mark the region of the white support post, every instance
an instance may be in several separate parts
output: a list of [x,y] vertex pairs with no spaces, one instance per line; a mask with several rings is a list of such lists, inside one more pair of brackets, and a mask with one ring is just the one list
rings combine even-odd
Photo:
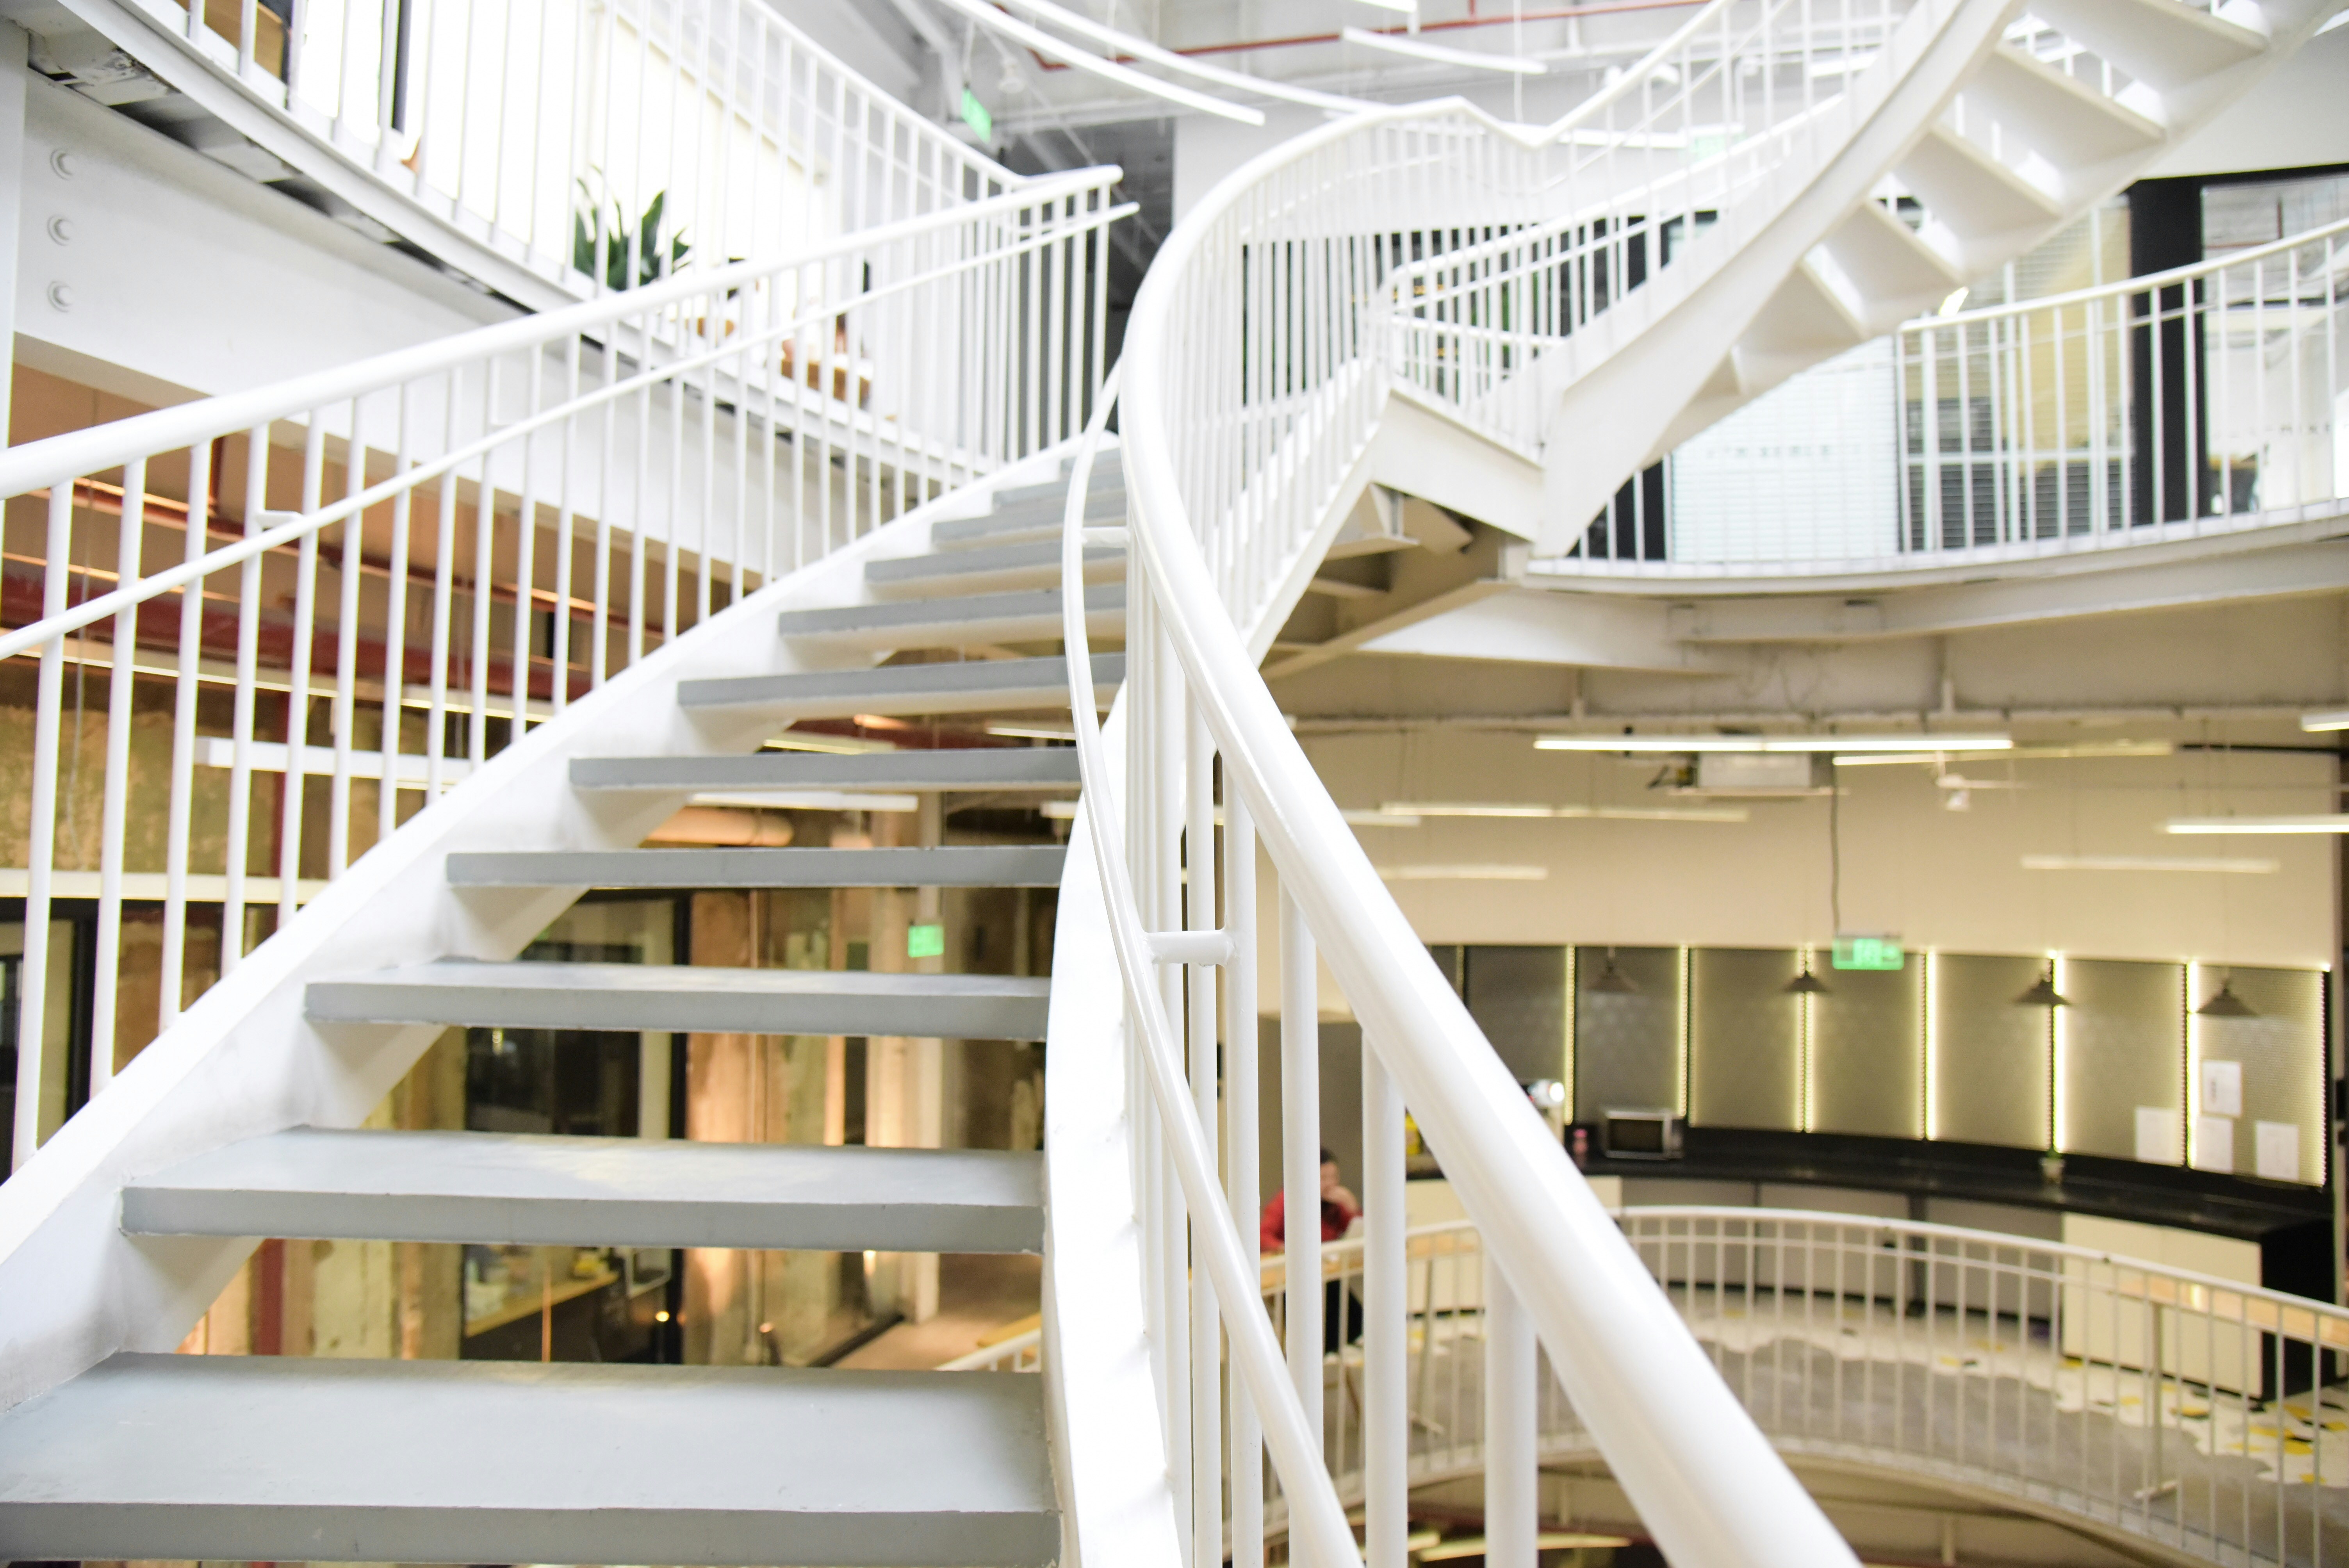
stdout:
[[1323,1384],[1323,1291],[1319,1219],[1320,1127],[1316,954],[1313,936],[1301,910],[1284,883],[1279,895],[1282,1145],[1285,1226],[1285,1314],[1288,1365],[1317,1448],[1322,1442],[1325,1408]]
[[1363,1188],[1364,1407],[1363,1410],[1365,1568],[1405,1568],[1408,1556],[1408,1289],[1405,1255],[1404,1171],[1404,1111],[1401,1092],[1366,1034],[1362,1046]]
[[1537,1401],[1536,1337],[1532,1320],[1519,1304],[1490,1248],[1485,1251],[1483,1282],[1485,1305],[1485,1380],[1486,1568],[1537,1568],[1539,1496],[1537,1438]]
[[[1231,958],[1225,969],[1224,1071],[1226,1139],[1226,1190],[1233,1219],[1251,1276],[1260,1274],[1261,1240],[1256,1218],[1259,1194],[1258,1100],[1255,831],[1245,800],[1227,774],[1225,782],[1223,923],[1231,944]],[[1246,1384],[1237,1377],[1231,1380],[1228,1452],[1231,1568],[1261,1568],[1263,1561],[1263,1449],[1260,1420]]]
[[[1223,1533],[1221,1383],[1223,1369],[1221,1318],[1212,1284],[1196,1260],[1204,1245],[1195,1234],[1190,1284],[1190,1380],[1192,1464],[1192,1560],[1201,1568],[1222,1568]],[[1206,932],[1216,927],[1216,867],[1213,796],[1214,749],[1202,712],[1185,694],[1177,709],[1185,740],[1184,839],[1185,924],[1188,930]],[[1186,965],[1189,1068],[1194,1106],[1210,1161],[1216,1157],[1219,1115],[1216,968],[1209,964]],[[1212,1210],[1193,1214],[1194,1228],[1222,1223],[1222,1216]]]

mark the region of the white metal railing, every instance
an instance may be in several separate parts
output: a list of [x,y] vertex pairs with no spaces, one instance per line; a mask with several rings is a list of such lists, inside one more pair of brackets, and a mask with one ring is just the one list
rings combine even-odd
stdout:
[[[1127,1077],[1143,1302],[1178,1525],[1197,1568],[1257,1561],[1265,1501],[1257,1465],[1226,1457],[1269,1451],[1302,1559],[1333,1565],[1355,1554],[1319,1465],[1319,1363],[1293,1335],[1287,1379],[1245,1272],[1256,1244],[1255,857],[1259,836],[1280,876],[1284,1184],[1293,1213],[1318,1212],[1317,950],[1365,1025],[1364,1547],[1372,1568],[1403,1564],[1408,1440],[1401,1151],[1406,1102],[1481,1222],[1510,1240],[1491,1292],[1505,1315],[1494,1354],[1529,1367],[1537,1326],[1630,1495],[1676,1560],[1794,1566],[1855,1561],[1720,1381],[1427,956],[1289,734],[1254,666],[1351,501],[1387,397],[1393,273],[1433,256],[1438,265],[1546,225],[1578,248],[1578,313],[1623,297],[1590,293],[1619,211],[1669,225],[1654,192],[1717,191],[1720,202],[1784,200],[1787,181],[1757,179],[1768,159],[1819,159],[1818,138],[1766,137],[1740,165],[1745,187],[1703,184],[1717,150],[1664,139],[1733,90],[1750,56],[1765,77],[1803,57],[1801,9],[1772,0],[1715,0],[1614,90],[1553,128],[1509,127],[1455,100],[1358,117],[1298,138],[1232,175],[1167,240],[1136,304],[1127,336],[1122,424],[1130,517],[1122,792],[1088,703],[1076,703],[1087,826],[1126,1000]],[[1487,1468],[1489,1513],[1514,1544],[1495,1561],[1531,1564],[1536,1502],[1530,1429],[1515,1412],[1505,1460]],[[1064,543],[1065,583],[1079,582],[1081,505],[1099,423],[1077,460]],[[1064,624],[1072,662],[1088,651],[1081,615]],[[1318,1289],[1288,1302],[1293,1321],[1318,1309]],[[1217,1366],[1226,1335],[1233,1370],[1228,1407]],[[1724,38],[1713,65],[1692,39]]]
[[[0,634],[0,659],[38,660],[30,814],[15,850],[26,874],[15,1160],[30,1158],[67,1010],[51,990],[50,916],[61,873],[97,874],[87,1086],[103,1090],[120,1048],[137,1049],[367,849],[528,729],[765,582],[824,555],[913,507],[1063,439],[1090,414],[1102,367],[1112,168],[1025,182],[1018,191],[765,260],[708,270],[257,391],[162,410],[0,453],[10,630]],[[159,1003],[134,1009],[118,987],[128,921],[160,943]]]
[[[2060,1243],[1938,1225],[1804,1212],[1673,1206],[1624,1208],[1616,1222],[1750,1414],[1782,1452],[1835,1458],[1999,1492],[2045,1516],[2078,1519],[2222,1563],[2325,1564],[2349,1546],[2349,1309]],[[1484,1470],[1495,1421],[1525,1405],[1544,1458],[1589,1453],[1595,1441],[1544,1357],[1493,1408],[1486,1254],[1473,1222],[1413,1227],[1403,1239],[1408,1310],[1409,1482],[1415,1487]],[[1367,1483],[1364,1239],[1320,1245],[1318,1264],[1292,1292],[1286,1256],[1263,1260],[1265,1309],[1315,1369],[1327,1467],[1342,1499],[1361,1501]],[[1030,1370],[1022,1340],[952,1365]]]
[[[292,134],[297,145],[367,176],[392,199],[373,211],[405,236],[464,266],[447,241],[467,243],[565,295],[583,296],[906,219],[1003,192],[1019,181],[981,152],[867,82],[759,0],[117,0],[125,13],[117,41],[138,56],[176,46]],[[165,36],[149,43],[131,17]]]
[[2098,288],[1910,323],[1895,338],[1901,465],[1895,550],[1928,562],[1958,552],[2052,542],[2060,549],[2189,536],[2240,527],[2246,518],[2349,497],[2349,470],[2339,445],[2349,393],[2349,220],[2247,252]]

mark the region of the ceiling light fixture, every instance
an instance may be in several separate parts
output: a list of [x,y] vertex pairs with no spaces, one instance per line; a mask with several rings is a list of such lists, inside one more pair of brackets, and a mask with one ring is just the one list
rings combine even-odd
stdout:
[[1345,42],[1419,60],[1516,75],[1531,76],[1547,75],[1547,67],[1537,60],[1454,48],[1350,26],[1343,28],[1340,36]]
[[2280,870],[2280,862],[2272,859],[2222,857],[2168,857],[2042,855],[2026,854],[2021,857],[2022,869],[2038,871],[2198,872],[2244,874],[2269,874]]
[[2062,1007],[2071,1006],[2070,1002],[2056,990],[2054,978],[2054,959],[2049,959],[2044,975],[2014,998],[2014,1005],[2021,1006]]
[[1546,866],[1520,864],[1485,863],[1464,863],[1457,864],[1412,864],[1378,867],[1380,877],[1389,882],[1466,881],[1537,882],[1546,880],[1549,872]]
[[1991,760],[2044,760],[2167,757],[2175,754],[2175,744],[2168,741],[2140,742],[2127,741],[2070,745],[2009,745],[1994,752],[1936,751],[1915,750],[1836,756],[1832,761],[1837,768],[1912,765],[1942,767],[1970,761]]
[[2233,992],[2230,973],[2222,977],[2220,987],[2214,995],[2196,1009],[2197,1016],[2227,1018],[2254,1018],[2260,1016],[2256,1009]]
[[1453,818],[1469,819],[1570,820],[1743,822],[1750,820],[1747,809],[1729,807],[1568,806],[1553,807],[1526,803],[1489,802],[1394,802],[1381,803],[1378,812],[1392,819]]
[[2174,835],[2297,835],[2349,833],[2349,813],[2327,813],[2299,816],[2175,818],[2165,823],[2165,830]]
[[2301,717],[2300,727],[2303,732],[2317,733],[2349,730],[2349,709],[2305,713]]
[[1073,729],[1040,725],[1024,725],[1013,723],[989,723],[985,727],[985,733],[996,738],[1033,739],[1073,743],[1075,738]]
[[1588,987],[1592,993],[1606,995],[1639,995],[1640,988],[1619,966],[1614,947],[1610,946],[1607,949],[1600,973],[1593,979]]
[[2014,748],[2009,737],[1981,733],[1963,735],[1676,735],[1628,733],[1616,735],[1540,735],[1534,741],[1535,749],[1557,751],[1690,753],[1703,752],[1822,753],[1863,752],[1918,753],[1920,747],[1936,746],[1944,752],[1974,751],[2004,753]]

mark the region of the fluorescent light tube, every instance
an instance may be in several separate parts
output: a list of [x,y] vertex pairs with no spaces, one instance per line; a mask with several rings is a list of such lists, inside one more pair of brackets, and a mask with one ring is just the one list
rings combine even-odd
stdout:
[[1490,881],[1537,882],[1547,879],[1547,867],[1526,864],[1464,863],[1461,864],[1413,864],[1379,867],[1379,874],[1385,881]]
[[1349,26],[1343,28],[1340,36],[1345,42],[1420,60],[1509,74],[1534,76],[1547,74],[1547,67],[1537,60],[1448,47],[1402,36]]
[[2349,730],[2349,709],[2305,713],[2301,717],[2300,725],[2302,731],[2313,733]]
[[1594,806],[1569,805],[1554,807],[1533,804],[1463,802],[1396,802],[1381,803],[1377,814],[1391,821],[1415,820],[1424,818],[1648,820],[1679,820],[1741,823],[1750,819],[1744,808],[1699,807]]
[[1599,735],[1541,735],[1534,740],[1536,749],[1558,751],[1688,753],[1700,752],[1822,753],[1868,752],[1917,753],[1921,746],[1945,752],[1967,751],[2004,752],[2014,748],[2009,737],[1976,733],[1966,735],[1666,735],[1646,734]]
[[1454,802],[1382,802],[1379,809],[1381,815],[1457,818],[1489,818],[1548,819],[1557,814],[1554,809],[1544,805],[1526,804]]
[[2168,857],[2043,855],[2026,854],[2020,858],[2023,870],[2047,871],[2147,872],[2265,874],[2278,872],[2281,863],[2271,859],[2214,857],[2200,858]]
[[2175,753],[2175,745],[2168,741],[2137,742],[2085,742],[2075,745],[2011,745],[1996,752],[1971,753],[1953,750],[1870,753],[1836,757],[1833,760],[1837,768],[1907,765],[1937,765],[2000,758],[2021,760],[2168,757]]
[[2349,833],[2349,813],[2332,813],[2298,816],[2186,818],[2170,819],[2164,826],[2170,834],[2226,835],[2338,834]]

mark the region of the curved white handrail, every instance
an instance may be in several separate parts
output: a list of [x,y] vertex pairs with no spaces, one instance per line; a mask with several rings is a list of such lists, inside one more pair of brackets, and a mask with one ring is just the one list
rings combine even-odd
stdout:
[[[1195,1222],[1191,1230],[1194,1264],[1208,1275],[1227,1335],[1231,1359],[1262,1423],[1264,1440],[1292,1503],[1292,1529],[1307,1544],[1309,1561],[1328,1568],[1353,1561],[1353,1532],[1319,1463],[1318,1448],[1294,1390],[1286,1379],[1282,1349],[1257,1307],[1257,1281],[1225,1204],[1226,1201],[1184,1081],[1181,1049],[1155,990],[1154,961],[1121,846],[1125,838],[1092,694],[1071,689],[1071,708],[1084,787],[1081,800],[1116,961],[1126,989],[1128,1024],[1182,1195]],[[1112,372],[1074,460],[1062,530],[1063,598],[1063,634],[1070,669],[1092,668],[1083,595],[1084,511],[1092,469],[1117,394],[1122,367]]]
[[[1212,577],[1179,511],[1154,524],[1151,498],[1178,495],[1158,407],[1136,386],[1123,427],[1134,511],[1133,540],[1173,655],[1291,897],[1302,907],[1322,953],[1429,1140],[1486,1233],[1506,1238],[1500,1260],[1620,1480],[1670,1556],[1692,1563],[1810,1565],[1857,1561],[1714,1375],[1701,1348],[1670,1315],[1655,1288],[1403,918],[1262,685],[1240,632],[1221,613]],[[1129,327],[1129,355],[1148,351],[1166,326],[1146,292]]]

